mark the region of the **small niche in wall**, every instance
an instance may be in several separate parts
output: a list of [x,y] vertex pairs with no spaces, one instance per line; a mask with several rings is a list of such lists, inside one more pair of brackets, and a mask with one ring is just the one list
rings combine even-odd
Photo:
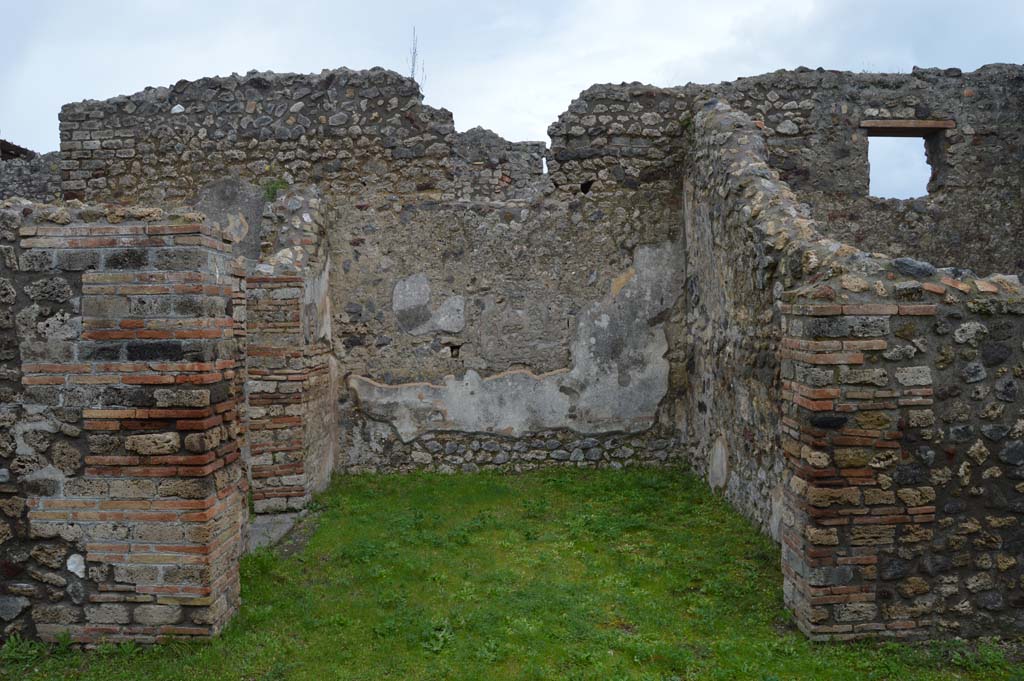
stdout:
[[870,171],[869,182],[869,192],[871,196],[881,198],[912,199],[928,195],[927,187],[932,170],[927,160],[924,139],[920,137],[871,137],[868,143],[868,158]]

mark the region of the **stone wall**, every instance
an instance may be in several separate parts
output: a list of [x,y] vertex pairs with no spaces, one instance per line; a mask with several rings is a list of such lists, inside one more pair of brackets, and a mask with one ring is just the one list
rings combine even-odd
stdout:
[[633,435],[626,434],[600,435],[584,437],[572,430],[538,431],[527,437],[510,438],[492,435],[455,432],[430,433],[406,443],[395,437],[391,426],[374,420],[357,418],[344,423],[350,439],[342,470],[348,473],[382,472],[401,473],[417,470],[427,470],[445,473],[463,472],[470,473],[485,470],[513,472],[517,473],[544,467],[603,468],[620,468],[630,466],[651,466],[680,465],[685,461],[673,432],[663,429],[656,429]]
[[509,143],[486,131],[455,132],[451,112],[424,106],[418,86],[409,79],[379,68],[367,71],[326,70],[317,75],[257,73],[180,82],[169,88],[150,88],[134,95],[65,105],[60,115],[63,190],[65,198],[173,202],[191,199],[205,185],[232,174],[267,188],[296,184],[317,184],[323,188],[386,187],[401,193],[419,191],[436,198],[474,196],[505,198],[526,194],[534,178],[542,174],[543,143]]
[[218,632],[238,606],[238,561],[246,512],[246,481],[241,461],[239,407],[242,391],[232,305],[242,287],[242,273],[232,266],[230,236],[204,226],[196,214],[167,215],[159,209],[129,208],[49,207],[14,201],[3,205],[3,356],[2,501],[5,515],[0,546],[3,575],[0,599],[5,635],[18,631],[51,640],[64,631],[80,642],[126,638],[150,642],[166,636],[209,636]]
[[305,281],[302,276],[251,276],[247,279],[248,359],[248,393],[253,508],[258,513],[303,509],[313,493],[326,487],[338,442],[336,407],[336,394],[330,390],[338,384],[331,371],[330,345],[323,343],[306,343],[302,333],[302,299]]
[[673,395],[674,421],[688,444],[688,459],[714,488],[722,489],[729,500],[773,537],[779,537],[783,459],[779,454],[777,401],[779,395],[777,345],[779,337],[775,245],[767,241],[767,234],[792,222],[795,205],[765,163],[765,142],[747,118],[732,112],[724,104],[706,103],[695,114],[691,134],[692,143],[684,186],[685,254],[685,316],[676,321],[670,358],[678,368],[679,383]]
[[[702,339],[688,379],[710,386],[694,388],[696,418],[715,424],[696,439],[696,453],[710,449],[706,470],[710,481],[721,480],[740,508],[763,505],[767,496],[758,481],[780,479],[784,484],[778,531],[782,541],[786,599],[803,630],[814,638],[853,638],[869,635],[916,637],[1020,632],[1022,603],[1019,469],[1024,463],[1021,443],[1024,293],[1016,276],[993,275],[982,280],[907,258],[889,260],[825,239],[766,164],[766,147],[751,120],[711,103],[695,119],[694,175],[693,228],[687,230],[688,277],[687,302],[701,306],[696,318],[709,321],[692,329]],[[770,416],[763,429],[749,414],[773,414],[757,407],[759,394],[782,402],[781,425]],[[693,262],[698,256],[717,277],[710,297],[698,285],[704,269]],[[779,472],[777,448],[768,434],[780,425],[786,466]],[[713,250],[701,250],[712,239],[738,266],[716,261]],[[767,444],[768,458],[757,454],[758,434]],[[729,487],[738,465],[742,481],[735,492]],[[772,380],[776,357],[781,357],[779,383]]]
[[337,406],[338,383],[337,362],[331,354],[331,307],[327,292],[329,269],[319,200],[316,190],[288,192],[267,209],[271,217],[260,234],[262,256],[246,280],[247,364],[247,385],[253,509],[257,514],[302,510],[314,494],[326,487],[335,464],[340,439]]
[[[685,290],[669,330],[673,405],[665,404],[660,418],[683,432],[692,463],[761,527],[777,536],[781,505],[782,460],[778,448],[778,340],[781,332],[774,272],[781,258],[763,234],[791,222],[804,239],[820,239],[824,235],[862,247],[934,260],[937,264],[973,268],[979,272],[1021,272],[1024,251],[1014,247],[1014,234],[1024,227],[1024,192],[1020,171],[1024,142],[1020,66],[993,65],[965,75],[958,70],[915,69],[911,75],[861,74],[805,69],[778,72],[717,85],[662,89],[638,84],[592,86],[551,127],[551,179],[561,192],[588,183],[588,191],[627,195],[643,181],[663,190],[656,200],[669,205],[683,201]],[[887,119],[954,120],[958,127],[931,135],[929,158],[934,168],[929,196],[915,201],[880,200],[868,196],[867,134],[862,121]],[[724,100],[750,116],[755,126],[708,114],[699,120],[713,128],[693,129],[704,103]],[[745,128],[742,138],[728,135],[730,124]],[[784,189],[767,179],[787,181],[795,192]]]
[[62,198],[61,183],[61,167],[62,159],[59,152],[53,152],[28,159],[23,158],[0,160],[0,201],[14,196],[41,202],[52,202]]
[[711,101],[696,112],[685,198],[687,335],[682,343],[690,386],[677,405],[676,421],[688,436],[694,464],[738,506],[781,539],[786,600],[803,631],[813,638],[977,636],[986,633],[1018,634],[1022,625],[1021,511],[1022,411],[1024,292],[1016,276],[994,275],[982,279],[913,259],[872,256],[821,236],[816,223],[767,164],[767,148],[753,120]]
[[[806,68],[772,73],[720,84],[659,88],[639,84],[597,85],[587,89],[551,127],[551,180],[562,189],[587,181],[613,192],[635,187],[639,178],[673,174],[684,150],[680,114],[711,98],[721,99],[755,119],[767,140],[769,163],[812,210],[823,234],[865,250],[927,259],[940,266],[969,267],[982,274],[994,272],[1024,274],[1024,254],[1012,245],[1024,222],[1024,180],[1019,172],[1024,156],[1024,67],[996,64],[963,74],[959,69],[914,69],[911,74],[855,73]],[[914,200],[887,200],[869,196],[868,131],[860,125],[866,120],[952,120],[956,128],[929,133],[920,145],[933,170],[927,196]]]
[[3,569],[3,588],[0,592],[0,615],[6,636],[15,631],[31,632],[30,606],[37,604],[48,608],[56,615],[67,609],[74,615],[72,621],[81,621],[86,600],[87,577],[84,546],[76,542],[79,533],[70,529],[66,533],[33,531],[29,524],[30,498],[60,493],[59,477],[79,475],[83,465],[82,405],[62,405],[55,395],[66,380],[62,374],[46,375],[41,373],[22,383],[22,362],[40,365],[50,361],[52,369],[74,361],[74,341],[81,333],[80,302],[72,300],[73,290],[81,290],[80,274],[70,273],[71,280],[53,277],[53,253],[44,254],[37,263],[19,245],[24,208],[19,205],[9,210],[6,204],[0,214],[0,364],[0,509],[0,565]]
[[[627,191],[675,175],[682,148],[680,114],[701,100],[720,97],[758,121],[768,138],[769,162],[812,209],[827,235],[863,249],[926,258],[940,265],[1021,274],[1024,258],[1009,245],[1024,223],[1024,181],[1017,170],[1024,158],[1024,69],[1015,65],[991,65],[965,74],[956,69],[916,69],[910,74],[873,74],[804,69],[778,72],[715,85],[657,88],[636,84],[594,86],[583,93],[550,129],[551,152],[540,143],[510,143],[483,129],[456,134],[450,112],[423,106],[416,83],[390,72],[339,69],[314,75],[260,73],[180,82],[169,88],[151,88],[131,96],[66,105],[61,115],[61,186],[67,198],[167,201],[188,200],[207,184],[232,173],[261,186],[316,184],[329,193],[414,194],[422,200],[504,200],[537,198],[549,184],[541,174],[541,157],[548,156],[551,185],[565,196],[586,191]],[[956,127],[927,134],[928,159],[934,168],[927,196],[910,202],[869,197],[868,136],[864,120],[952,120]]]
[[790,536],[786,545],[804,553],[802,559],[787,563],[790,592],[805,630],[814,635],[851,635],[872,630],[909,635],[1019,631],[1020,578],[1019,495],[1021,378],[1020,344],[1024,298],[1016,278],[959,279],[912,262],[864,260],[837,276],[827,277],[787,294],[783,362],[787,403],[784,445],[797,469],[790,487],[804,516],[801,537]]
[[[256,514],[300,511],[335,471],[351,473],[687,464],[783,547],[784,592],[801,628],[813,637],[972,635],[1021,629],[1020,466],[1021,292],[1015,276],[989,276],[862,252],[858,246],[959,266],[1020,271],[1021,249],[1004,247],[1021,227],[1021,67],[992,66],[971,74],[923,69],[903,76],[796,70],[711,86],[599,85],[586,90],[550,128],[551,144],[508,142],[484,129],[457,134],[449,112],[424,106],[416,84],[391,72],[337,70],[310,76],[263,74],[204,79],[108,100],[67,105],[61,114],[63,207],[11,202],[4,211],[10,313],[0,319],[0,350],[11,407],[2,414],[10,463],[0,488],[11,528],[0,549],[19,577],[3,585],[10,623],[49,636],[66,624],[81,638],[215,633],[237,602],[236,557],[247,483]],[[931,195],[919,201],[885,202],[867,197],[867,137],[860,123],[873,119],[954,120],[930,138]],[[187,579],[148,555],[198,557]],[[75,197],[136,204],[150,199],[167,209],[85,207]],[[165,585],[179,590],[173,601],[145,600]],[[47,616],[43,597],[67,607]],[[179,200],[195,208],[167,212]]]
[[[770,164],[811,208],[824,234],[864,250],[926,259],[939,266],[968,267],[981,274],[996,272],[1024,275],[1024,253],[1013,245],[1024,224],[1024,113],[1024,67],[996,63],[965,74],[958,69],[915,69],[909,74],[873,74],[804,69],[777,72],[721,84],[710,90],[760,122],[767,137]],[[933,167],[927,195],[916,200],[888,200],[869,197],[868,136],[864,120],[953,120],[956,128],[932,132],[926,137],[928,162]]]
[[1023,624],[1019,609],[1024,603],[1020,514],[1024,509],[1024,411],[1021,407],[1024,372],[1024,292],[1015,278],[962,279],[902,262],[863,259],[786,294],[783,348],[784,448],[795,472],[788,489],[797,521],[788,528],[784,543],[787,596],[802,629],[813,637],[849,638],[871,631],[900,636],[1018,634]]
[[[557,153],[550,161],[550,176],[534,176],[523,193],[463,192],[439,195],[432,188],[391,184],[356,186],[324,195],[330,256],[334,354],[346,379],[342,393],[343,437],[339,467],[350,471],[392,471],[419,468],[533,467],[544,461],[558,465],[621,465],[677,460],[676,439],[657,425],[659,403],[668,390],[669,365],[665,358],[666,322],[679,296],[680,206],[666,155],[658,149],[630,154],[628,183],[619,188],[598,178],[597,164],[610,162],[629,145],[619,139],[617,149],[578,161]],[[488,132],[470,131],[459,140],[474,147],[455,147],[461,159],[477,159],[470,172],[494,178],[486,160],[499,145]],[[648,110],[633,111],[621,100],[606,109],[630,129]],[[656,104],[673,131],[680,129],[675,101],[664,97]],[[663,171],[639,174],[648,154]],[[621,137],[642,140],[646,133],[639,128]],[[605,454],[590,441],[611,441]]]

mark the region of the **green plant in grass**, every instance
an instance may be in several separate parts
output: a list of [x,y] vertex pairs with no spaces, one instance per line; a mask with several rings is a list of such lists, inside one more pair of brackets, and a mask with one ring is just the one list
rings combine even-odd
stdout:
[[17,667],[29,665],[41,659],[46,654],[46,647],[43,643],[23,638],[19,633],[15,632],[9,636],[0,649],[0,663]]

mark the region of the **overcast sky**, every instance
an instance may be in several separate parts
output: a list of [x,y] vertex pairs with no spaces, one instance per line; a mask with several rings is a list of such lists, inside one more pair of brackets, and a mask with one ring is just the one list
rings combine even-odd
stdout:
[[[378,65],[407,73],[412,30],[415,25],[425,69],[424,88],[427,104],[452,110],[459,131],[481,125],[513,140],[547,140],[546,128],[579,92],[595,82],[639,81],[665,86],[718,81],[799,66],[908,73],[914,65],[973,69],[990,62],[1024,62],[1024,0],[909,0],[734,0],[703,2],[684,0],[459,2],[306,0],[141,0],[130,2],[78,0],[0,0],[0,137],[38,151],[52,151],[59,145],[57,115],[63,103],[85,99],[101,99],[188,79],[256,70],[309,73],[340,66],[367,68]],[[882,191],[892,195],[921,193],[893,156],[872,150],[872,161],[887,166]]]

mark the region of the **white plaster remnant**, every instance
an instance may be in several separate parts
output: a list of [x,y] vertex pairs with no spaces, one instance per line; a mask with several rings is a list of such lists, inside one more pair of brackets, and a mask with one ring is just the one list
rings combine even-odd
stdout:
[[392,306],[401,328],[412,335],[422,335],[436,332],[457,333],[465,328],[465,302],[462,296],[455,295],[444,300],[436,310],[430,309],[431,289],[427,276],[423,273],[416,273],[397,282],[393,291]]
[[[548,429],[567,428],[586,434],[620,431],[639,432],[653,426],[658,405],[667,392],[669,365],[665,356],[668,346],[663,323],[653,321],[674,305],[680,286],[679,277],[682,248],[679,243],[668,242],[659,246],[641,246],[635,251],[635,274],[620,278],[622,285],[613,285],[607,297],[580,315],[571,349],[572,367],[540,375],[524,370],[509,371],[485,378],[470,369],[460,379],[449,375],[442,384],[419,383],[386,385],[362,376],[352,376],[347,380],[366,416],[391,423],[405,443],[431,431],[481,432],[516,436]],[[445,305],[428,318],[429,284],[423,274],[401,280],[395,289],[394,308],[407,316],[403,327],[418,332],[439,324]]]
[[728,450],[723,439],[719,437],[715,442],[711,454],[708,472],[708,481],[710,486],[716,490],[721,490],[726,486],[729,475],[729,461]]
[[80,578],[84,578],[86,573],[86,568],[85,561],[82,555],[78,554],[72,554],[67,558],[66,565],[68,570]]

